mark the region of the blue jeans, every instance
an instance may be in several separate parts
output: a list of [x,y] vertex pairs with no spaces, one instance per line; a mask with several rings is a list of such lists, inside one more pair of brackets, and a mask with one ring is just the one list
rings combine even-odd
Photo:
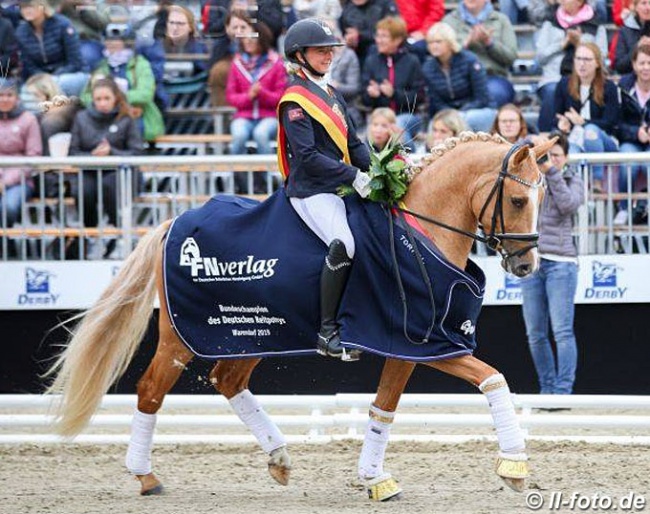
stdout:
[[540,100],[540,108],[538,122],[538,128],[540,132],[550,132],[555,125],[555,93],[557,86],[557,82],[550,82],[552,83],[547,83],[537,89],[537,94]]
[[89,80],[89,74],[85,72],[64,73],[59,75],[54,75],[54,78],[65,95],[70,96],[79,96]]
[[[570,153],[579,153],[584,152],[589,153],[618,152],[618,146],[615,139],[595,124],[588,123],[584,125],[584,140],[582,148],[572,143],[570,145]],[[604,177],[604,165],[594,165],[592,168],[592,179],[602,181]]]
[[[577,346],[573,327],[574,321],[574,298],[577,287],[578,265],[570,262],[558,262],[545,259],[541,259],[539,270],[530,276],[521,280],[523,304],[523,313],[530,351],[538,377],[541,394],[571,394],[573,387],[577,362]],[[549,320],[556,344],[557,362],[554,355],[549,336]]]
[[403,132],[402,137],[402,141],[406,147],[412,151],[414,150],[414,138],[420,130],[422,125],[421,117],[417,114],[405,113],[401,113],[396,116],[396,124]]
[[23,201],[23,197],[28,201],[31,197],[34,189],[26,183],[24,191],[20,183],[12,186],[8,186],[0,196],[0,226],[2,223],[5,207],[6,209],[6,227],[10,227],[20,220],[21,214],[21,209]]
[[513,102],[515,95],[515,91],[511,82],[505,77],[493,75],[488,75],[487,82],[488,93],[490,98],[497,108],[505,104]]
[[489,133],[497,113],[496,109],[489,107],[483,107],[485,108],[470,109],[466,111],[461,111],[461,114],[470,128],[475,132],[481,131]]
[[[638,164],[630,164],[625,166],[623,165],[619,168],[618,183],[619,188],[618,191],[622,193],[635,191],[635,184],[640,178],[645,171],[646,166]],[[620,146],[620,153],[645,152],[650,152],[650,145],[646,145],[639,143],[623,142]],[[628,204],[628,200],[621,200],[618,208],[627,210]],[[627,166],[630,166],[630,177],[631,183],[629,188],[628,186],[628,179]]]
[[276,139],[278,123],[275,118],[269,117],[256,120],[252,120],[244,118],[236,118],[232,120],[230,127],[231,134],[233,138],[231,145],[231,155],[246,154],[246,142],[252,139],[257,143],[257,154],[270,154],[274,153],[270,143]]

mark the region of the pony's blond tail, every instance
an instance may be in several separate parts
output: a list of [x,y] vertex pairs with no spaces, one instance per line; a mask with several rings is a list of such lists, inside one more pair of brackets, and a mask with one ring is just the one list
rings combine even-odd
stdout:
[[56,375],[45,394],[61,394],[60,398],[54,403],[55,431],[64,436],[73,437],[82,431],[100,405],[103,396],[114,382],[123,374],[141,342],[151,317],[156,293],[156,261],[161,251],[161,241],[169,226],[168,221],[143,237],[99,299],[91,308],[67,321],[80,320],[65,348],[44,376]]

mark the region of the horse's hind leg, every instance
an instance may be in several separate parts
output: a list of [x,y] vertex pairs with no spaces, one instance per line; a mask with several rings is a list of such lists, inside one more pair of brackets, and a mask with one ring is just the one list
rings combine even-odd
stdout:
[[525,479],[528,475],[528,469],[524,435],[517,419],[509,388],[504,376],[495,369],[487,364],[472,356],[463,357],[427,363],[430,366],[463,379],[477,386],[487,399],[497,435],[500,452],[497,462],[496,472],[510,488],[519,492],[523,491],[525,484]]
[[390,429],[399,400],[413,371],[415,363],[392,359],[387,359],[380,380],[376,397],[369,410],[369,419],[358,464],[358,471],[359,477],[366,485],[370,499],[381,501],[385,501],[398,496],[402,491],[390,474],[385,472],[383,468],[385,453],[389,439]]
[[249,380],[252,372],[261,359],[238,359],[219,361],[210,374],[211,381],[216,389],[227,398],[234,411],[256,438],[263,450],[271,456],[268,465],[269,472],[274,479],[282,485],[287,485],[290,477],[291,461],[286,449],[286,441],[284,436],[248,388]]

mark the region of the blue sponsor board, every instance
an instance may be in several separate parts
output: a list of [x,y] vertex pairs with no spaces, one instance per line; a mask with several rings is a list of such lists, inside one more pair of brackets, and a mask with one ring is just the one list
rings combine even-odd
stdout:
[[504,283],[503,287],[497,290],[497,300],[513,302],[521,302],[522,296],[520,283],[520,279],[508,273],[504,273]]
[[34,306],[55,305],[61,294],[54,294],[51,285],[51,279],[57,275],[47,270],[39,270],[26,266],[24,280],[25,292],[19,295],[17,301],[18,305],[23,306],[36,305]]
[[629,288],[619,286],[618,273],[622,268],[615,263],[610,262],[608,263],[597,261],[592,261],[591,282],[592,286],[585,289],[585,299],[623,299]]

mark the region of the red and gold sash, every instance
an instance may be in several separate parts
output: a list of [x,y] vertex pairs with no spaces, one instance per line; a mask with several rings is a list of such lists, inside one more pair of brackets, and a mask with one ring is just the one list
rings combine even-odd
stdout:
[[335,99],[327,96],[324,91],[322,95],[317,93],[322,90],[314,85],[314,90],[302,85],[292,85],[285,92],[278,105],[278,115],[279,123],[277,153],[279,170],[285,180],[288,176],[290,171],[286,153],[286,140],[280,111],[283,104],[287,102],[294,102],[301,106],[309,115],[323,126],[343,155],[343,160],[347,165],[351,162],[347,143],[348,129],[344,114]]

